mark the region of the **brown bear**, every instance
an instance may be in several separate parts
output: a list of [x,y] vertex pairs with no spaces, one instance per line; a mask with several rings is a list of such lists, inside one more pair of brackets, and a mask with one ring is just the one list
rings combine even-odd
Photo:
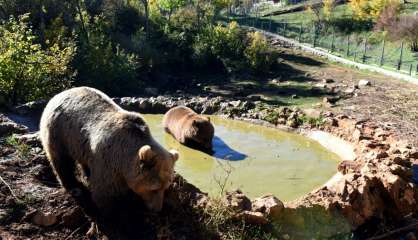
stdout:
[[67,90],[53,97],[49,102],[43,112],[40,123],[40,135],[42,143],[48,158],[61,184],[68,190],[74,190],[82,185],[75,172],[77,165],[85,172],[88,184],[87,188],[93,202],[99,209],[107,208],[114,198],[125,194],[131,190],[142,198],[145,204],[149,209],[158,211],[162,208],[164,193],[171,183],[174,175],[174,166],[179,154],[174,150],[168,151],[155,141],[150,132],[149,128],[139,113],[125,111],[117,105],[105,94],[95,89],[86,87],[79,87]]
[[210,118],[205,116],[199,115],[189,108],[184,106],[178,106],[171,109],[164,115],[163,120],[163,126],[166,132],[170,134],[178,141],[183,144],[194,147],[201,147],[207,150],[212,150],[212,140],[214,136],[214,128],[210,121]]

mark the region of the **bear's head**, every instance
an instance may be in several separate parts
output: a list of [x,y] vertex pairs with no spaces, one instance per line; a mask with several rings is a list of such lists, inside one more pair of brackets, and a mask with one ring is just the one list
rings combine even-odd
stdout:
[[160,146],[156,145],[151,146],[149,145],[143,145],[138,151],[135,163],[130,170],[129,176],[127,179],[127,183],[130,188],[143,199],[146,206],[151,210],[156,211],[160,211],[162,208],[165,190],[171,185],[174,177],[174,165],[179,156],[177,151],[173,150],[167,151]]
[[212,149],[212,140],[214,136],[214,128],[211,122],[209,117],[199,116],[195,116],[192,121],[191,123],[191,127],[189,129],[190,132],[186,134],[188,138],[192,140],[201,146],[207,149]]

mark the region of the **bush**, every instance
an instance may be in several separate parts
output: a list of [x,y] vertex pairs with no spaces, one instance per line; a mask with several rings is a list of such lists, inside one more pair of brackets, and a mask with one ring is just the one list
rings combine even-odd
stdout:
[[31,101],[36,99],[47,98],[66,88],[70,87],[74,73],[69,64],[73,57],[75,50],[74,42],[67,38],[66,45],[55,43],[43,49],[41,45],[36,43],[37,39],[28,23],[29,14],[25,14],[16,19],[12,17],[7,21],[1,23],[0,28],[0,93],[5,96],[14,104],[20,102]]
[[409,15],[405,16],[401,16],[398,21],[392,24],[388,27],[388,33],[390,38],[394,40],[403,40],[409,43],[411,50],[415,51],[416,53],[418,50],[418,16],[416,15]]
[[77,54],[75,65],[79,72],[79,77],[76,85],[87,85],[101,90],[112,95],[118,95],[136,92],[141,86],[141,82],[138,78],[137,71],[139,67],[138,57],[134,54],[130,54],[126,52],[117,45],[114,45],[105,31],[109,28],[102,17],[96,17],[89,28],[88,39],[83,42],[83,44]]
[[249,44],[244,52],[248,62],[252,69],[259,72],[267,72],[275,62],[277,58],[276,52],[271,48],[266,39],[260,32],[248,32]]
[[235,71],[243,68],[242,63],[243,52],[245,48],[245,39],[243,33],[236,22],[232,22],[227,26],[225,27],[221,25],[214,26],[210,25],[198,34],[193,45],[194,55],[198,64],[203,65],[210,63],[217,65],[217,63],[220,64],[229,71]]
[[400,10],[400,1],[398,0],[350,0],[350,2],[349,3],[353,13],[353,17],[358,20],[366,20],[370,19],[374,21],[378,19],[383,10],[390,5],[397,6],[398,10]]

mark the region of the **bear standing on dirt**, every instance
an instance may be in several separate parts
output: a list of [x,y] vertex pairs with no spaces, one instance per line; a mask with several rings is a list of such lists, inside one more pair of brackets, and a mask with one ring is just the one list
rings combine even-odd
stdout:
[[100,209],[108,207],[112,202],[113,198],[123,195],[131,190],[140,196],[149,209],[158,211],[162,208],[164,193],[171,183],[174,173],[174,164],[178,157],[178,153],[173,150],[169,152],[154,140],[147,125],[141,116],[137,113],[125,111],[114,103],[108,96],[98,90],[86,87],[79,87],[62,92],[51,99],[47,105],[42,115],[40,125],[40,133],[42,144],[49,160],[57,176],[64,188],[70,190],[86,187],[77,179],[76,166],[80,166],[84,173],[88,178],[88,190],[95,205]]
[[210,118],[199,115],[189,108],[184,106],[179,106],[171,109],[165,114],[163,120],[163,124],[165,131],[173,136],[181,143],[186,145],[193,146],[202,147],[206,150],[212,150],[212,140],[214,136],[214,128],[209,119]]

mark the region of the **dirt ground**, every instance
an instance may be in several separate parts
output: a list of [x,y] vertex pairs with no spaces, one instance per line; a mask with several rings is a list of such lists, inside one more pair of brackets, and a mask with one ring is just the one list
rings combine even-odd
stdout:
[[[418,85],[372,73],[362,72],[342,66],[329,63],[295,50],[282,48],[278,66],[273,73],[265,76],[233,76],[226,85],[223,78],[215,78],[209,83],[199,85],[199,91],[195,94],[205,94],[235,98],[260,100],[268,104],[280,106],[297,106],[303,108],[310,108],[353,116],[359,119],[371,119],[383,126],[394,126],[404,138],[418,145]],[[0,220],[0,239],[89,239],[86,235],[92,222],[82,212],[72,197],[61,188],[56,180],[40,147],[35,145],[27,149],[19,149],[19,146],[9,146],[3,139],[0,150]],[[196,239],[195,236],[200,235],[202,240],[210,236],[201,227],[202,215],[191,208],[187,196],[170,204],[161,218],[154,216],[146,216],[140,226],[150,226],[150,230],[143,229],[142,233],[149,239]],[[367,86],[358,86],[359,80],[366,80],[371,84]],[[102,235],[93,233],[93,239],[102,238]],[[135,227],[134,220],[128,219],[128,223]],[[124,218],[122,213],[119,217]]]
[[[214,83],[208,85],[209,92],[216,95],[233,96],[258,96],[267,103],[282,106],[297,106],[301,108],[312,108],[325,111],[331,111],[337,114],[343,114],[355,117],[359,119],[371,119],[383,126],[392,126],[398,130],[401,136],[418,146],[418,85],[379,74],[367,72],[328,62],[323,59],[290,48],[279,48],[280,54],[279,65],[270,76],[238,76],[233,78],[229,84],[220,84]],[[359,86],[359,80],[369,80],[370,86]]]

